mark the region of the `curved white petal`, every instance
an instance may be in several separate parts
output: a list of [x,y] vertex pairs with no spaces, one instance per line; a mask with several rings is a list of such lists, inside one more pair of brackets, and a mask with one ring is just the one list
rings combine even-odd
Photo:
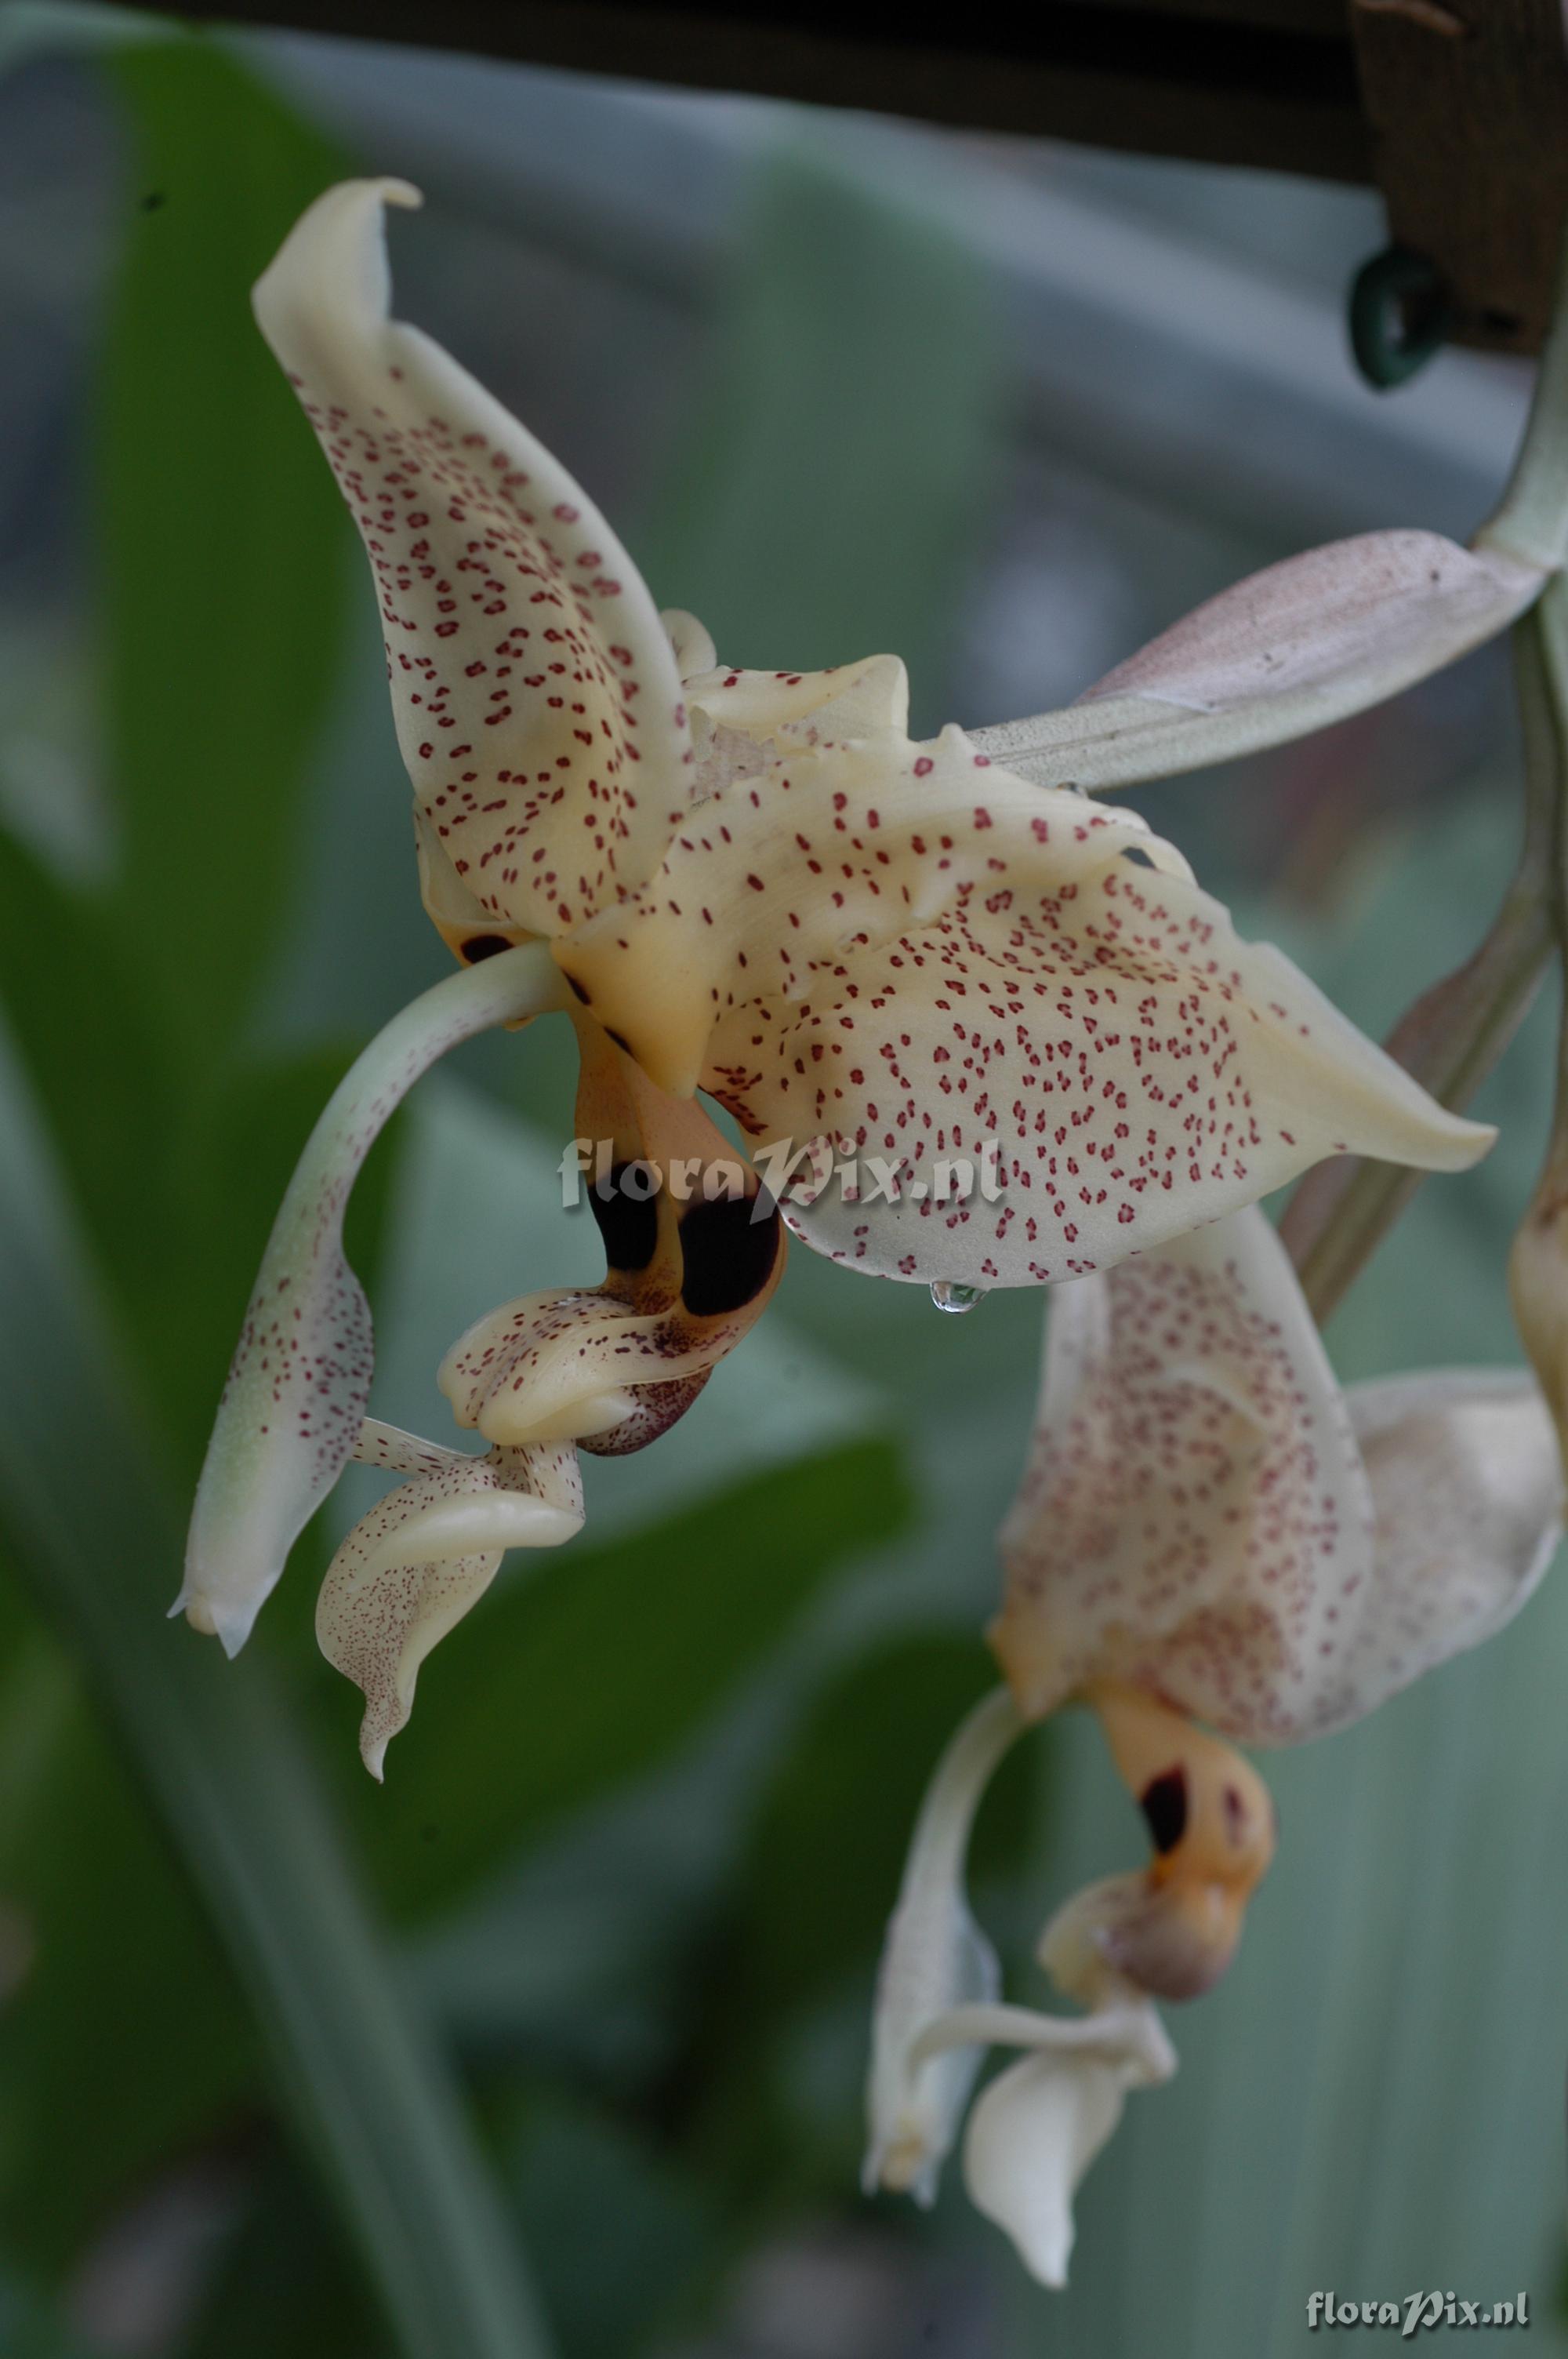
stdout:
[[1433,673],[1504,629],[1535,599],[1546,575],[1495,549],[1471,551],[1428,531],[1391,530],[1331,543],[1266,569],[1206,602],[1098,682],[1069,709],[971,733],[980,750],[1038,780],[1102,791],[1219,762],[1307,734],[1381,701]]
[[336,1552],[321,1589],[315,1625],[322,1653],[366,1695],[360,1738],[362,1756],[373,1775],[381,1778],[386,1744],[408,1721],[421,1662],[489,1587],[507,1549],[557,1547],[582,1527],[581,1482],[575,1453],[568,1448],[543,1446],[472,1457],[396,1435],[391,1450],[384,1440],[390,1429],[373,1428],[357,1453],[371,1462],[399,1463],[417,1452],[416,1477],[391,1492],[355,1526]]
[[1252,1209],[1054,1295],[1031,1464],[1000,1540],[1008,1582],[993,1640],[1022,1706],[1034,1714],[1098,1680],[1152,1689],[1169,1703],[1246,1744],[1282,1743],[1309,1733],[1325,1712],[1361,1623],[1375,1567],[1372,1497],[1342,1397],[1289,1260],[1263,1214]]
[[[255,315],[319,435],[371,557],[383,617],[398,739],[427,827],[492,932],[556,934],[643,879],[657,863],[690,790],[691,752],[675,659],[652,600],[626,552],[568,473],[481,387],[426,335],[390,318],[383,208],[420,201],[405,182],[360,180],[330,189],[302,217],[254,290]],[[455,949],[463,944],[441,873],[430,909]]]
[[371,1147],[407,1090],[442,1054],[480,1031],[529,1016],[558,1003],[561,981],[543,947],[518,948],[439,983],[401,1012],[363,1052],[329,1103],[308,1142],[273,1228],[246,1315],[202,1471],[189,1530],[183,1587],[174,1607],[236,1653],[279,1575],[292,1542],[350,1459],[368,1399],[373,1353],[369,1305],[342,1253],[342,1221],[349,1192]]
[[1238,1742],[1263,1746],[1299,1742],[1357,1719],[1425,1669],[1486,1636],[1520,1607],[1550,1559],[1563,1513],[1552,1419],[1533,1382],[1514,1373],[1450,1371],[1360,1386],[1342,1398],[1284,1250],[1260,1214],[1251,1211],[1054,1297],[1033,1458],[1000,1538],[1008,1586],[992,1637],[1022,1707],[1033,1714],[1098,1680],[1144,1690]]
[[1349,1636],[1337,1647],[1333,1685],[1326,1682],[1316,1726],[1332,1728],[1359,1716],[1425,1671],[1490,1636],[1523,1607],[1551,1562],[1563,1530],[1563,1480],[1552,1417],[1536,1384],[1522,1373],[1508,1370],[1448,1370],[1379,1381],[1352,1388],[1347,1399],[1371,1484],[1376,1519],[1376,1572]]
[[966,2043],[916,2059],[913,2051],[926,2027],[955,2006],[995,1999],[1000,1982],[995,1954],[971,1916],[963,1887],[964,1861],[976,1809],[997,1763],[1023,1725],[1004,1690],[979,1704],[952,1739],[933,1777],[913,1837],[900,1895],[886,1934],[879,1975],[867,2093],[868,2146],[861,2177],[868,2193],[879,2186],[911,2193],[928,2205],[981,2059],[981,2047]]
[[1148,2032],[1121,2047],[1043,2044],[997,2076],[983,2093],[971,2113],[964,2147],[965,2182],[973,2203],[1009,2234],[1030,2273],[1048,2288],[1064,2287],[1074,2237],[1073,2200],[1080,2180],[1119,2122],[1128,2089],[1171,2077],[1176,2060],[1152,2008],[1146,2011],[1162,2053],[1159,2069],[1152,2069]]

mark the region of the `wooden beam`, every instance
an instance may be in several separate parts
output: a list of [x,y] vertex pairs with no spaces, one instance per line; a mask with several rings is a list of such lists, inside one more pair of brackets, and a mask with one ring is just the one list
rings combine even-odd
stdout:
[[1384,194],[1393,239],[1431,259],[1446,282],[1453,308],[1452,335],[1463,342],[1515,353],[1538,352],[1545,326],[1568,207],[1568,64],[1563,0],[1352,0],[1351,17],[1377,179]]
[[349,0],[189,0],[177,13],[200,18],[409,43],[701,89],[732,91],[903,115],[954,126],[1064,139],[1126,151],[1284,170],[1336,180],[1367,180],[1371,165],[1342,0],[1037,0],[1028,10],[953,12],[939,27],[862,0],[795,0],[786,6],[738,0],[684,0],[684,5],[637,5],[637,0],[381,0],[373,11]]

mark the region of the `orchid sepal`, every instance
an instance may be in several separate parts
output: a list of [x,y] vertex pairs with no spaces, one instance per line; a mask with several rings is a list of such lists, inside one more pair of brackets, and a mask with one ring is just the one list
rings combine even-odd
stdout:
[[[1118,2010],[1119,2038],[1108,2035],[1112,2018],[1083,2020],[1098,2036],[1081,2042],[1037,2037],[1027,2042],[1028,2051],[985,2088],[970,2114],[964,2144],[964,2180],[972,2203],[1008,2234],[1024,2265],[1038,2282],[1055,2290],[1065,2286],[1075,2234],[1074,2198],[1080,2181],[1118,2125],[1129,2090],[1168,2082],[1177,2068],[1177,2057],[1152,2007]],[[1081,2027],[1041,2017],[1055,2030]]]
[[885,1939],[880,1970],[867,2089],[868,2140],[861,2181],[868,2192],[883,2185],[929,2204],[982,2057],[979,2048],[960,2045],[914,2061],[914,2044],[928,2024],[961,2006],[995,2000],[1000,1987],[1000,1963],[968,1908],[962,1873],[974,1814],[996,1766],[1024,1725],[1006,1690],[998,1689],[975,1707],[951,1740],[932,1777],[912,1840],[898,1900]]
[[561,979],[542,944],[524,944],[438,983],[394,1018],[359,1057],[316,1124],[276,1216],[247,1310],[200,1478],[189,1530],[183,1586],[171,1610],[219,1638],[232,1657],[243,1643],[299,1532],[351,1458],[368,1401],[374,1350],[370,1309],[342,1251],[342,1223],[349,1193],[372,1145],[406,1092],[439,1056],[481,1031],[524,1019],[562,1003]]
[[1354,537],[1282,560],[1218,593],[1119,666],[1065,709],[972,732],[980,750],[1030,777],[1097,794],[1152,781],[1264,750],[1342,721],[1408,689],[1502,632],[1533,603],[1549,576],[1547,568],[1497,546],[1467,549],[1436,533],[1398,529]]
[[388,1744],[411,1716],[419,1669],[434,1647],[484,1594],[509,1549],[554,1549],[577,1535],[583,1524],[582,1484],[574,1451],[548,1445],[474,1455],[432,1444],[367,1419],[353,1454],[364,1462],[388,1466],[412,1478],[389,1493],[360,1520],[336,1550],[319,1597],[315,1627],[323,1656],[365,1694],[359,1745],[366,1768],[380,1781]]

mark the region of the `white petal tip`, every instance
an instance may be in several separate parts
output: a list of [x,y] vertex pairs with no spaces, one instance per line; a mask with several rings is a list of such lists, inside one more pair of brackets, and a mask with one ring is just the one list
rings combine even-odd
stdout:
[[168,1618],[174,1619],[183,1615],[192,1629],[202,1636],[218,1637],[229,1659],[236,1658],[254,1627],[254,1613],[243,1613],[219,1603],[204,1592],[184,1588],[168,1611]]
[[1452,1134],[1455,1155],[1464,1157],[1451,1168],[1462,1169],[1468,1169],[1480,1160],[1491,1150],[1498,1136],[1497,1126],[1454,1116]]
[[361,1755],[365,1769],[378,1784],[384,1784],[384,1764],[387,1738],[381,1737],[372,1742],[362,1741]]

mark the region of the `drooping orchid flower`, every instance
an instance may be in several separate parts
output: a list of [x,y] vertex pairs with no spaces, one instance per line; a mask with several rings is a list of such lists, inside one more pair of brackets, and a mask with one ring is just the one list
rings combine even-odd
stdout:
[[[342,1204],[371,1142],[403,1093],[435,1058],[476,1031],[558,1010],[572,1018],[584,1060],[578,1127],[649,1184],[596,1198],[611,1274],[600,1288],[507,1306],[464,1341],[442,1375],[459,1415],[497,1450],[637,1447],[676,1416],[762,1308],[783,1266],[779,1210],[812,1246],[869,1272],[967,1292],[1077,1277],[1184,1234],[1342,1149],[1437,1169],[1470,1163],[1491,1134],[1448,1114],[1342,1017],[1277,950],[1243,941],[1171,845],[1083,794],[1279,740],[1386,696],[1499,630],[1535,596],[1553,557],[1502,541],[1471,553],[1425,533],[1375,534],[1273,569],[1197,612],[1066,714],[989,734],[910,740],[904,667],[887,655],[814,675],[729,669],[691,616],[659,614],[625,551],[566,472],[434,342],[390,318],[383,208],[418,201],[401,182],[333,188],[304,215],[255,291],[257,320],[294,385],[360,527],[376,582],[427,910],[463,969],[396,1017],[345,1081],[309,1144],[268,1245],[203,1473],[179,1605],[232,1650],[243,1642],[297,1533],[356,1448],[370,1397],[370,1315],[341,1250]],[[340,1658],[365,1668],[371,1626],[387,1631],[373,1685],[404,1695],[435,1625],[382,1614],[368,1543],[351,1594],[364,1624]],[[441,1475],[469,1488],[464,1562],[514,1544],[515,1498],[497,1462]],[[735,1156],[695,1103],[703,1090],[740,1121],[752,1161]],[[676,1164],[700,1173],[700,1197],[672,1198]],[[987,1162],[995,1188],[964,1187],[971,1161]]]
[[[873,2039],[867,2181],[930,2198],[988,2044],[1024,2052],[986,2089],[968,2120],[964,2167],[972,2199],[1012,2235],[1027,2266],[1047,2285],[1065,2282],[1077,2181],[1115,2125],[1128,2089],[1168,2078],[1176,2062],[1152,2002],[1197,1996],[1223,1974],[1275,1843],[1272,1808],[1262,1780],[1232,1746],[1293,1745],[1351,1723],[1422,1673],[1499,1629],[1530,1595],[1558,1540],[1563,1500],[1552,1420],[1536,1385],[1512,1371],[1447,1371],[1364,1384],[1341,1396],[1283,1247],[1252,1208],[1054,1295],[1030,1467],[1001,1535],[1006,1595],[990,1635],[1009,1683],[976,1709],[936,1769],[884,1948]],[[1048,1925],[1038,1954],[1059,1989],[1087,2010],[1074,2018],[998,2004],[998,1965],[964,1898],[963,1861],[973,1815],[995,1764],[1022,1729],[1070,1701],[1093,1708],[1154,1845],[1149,1868],[1090,1886]]]

